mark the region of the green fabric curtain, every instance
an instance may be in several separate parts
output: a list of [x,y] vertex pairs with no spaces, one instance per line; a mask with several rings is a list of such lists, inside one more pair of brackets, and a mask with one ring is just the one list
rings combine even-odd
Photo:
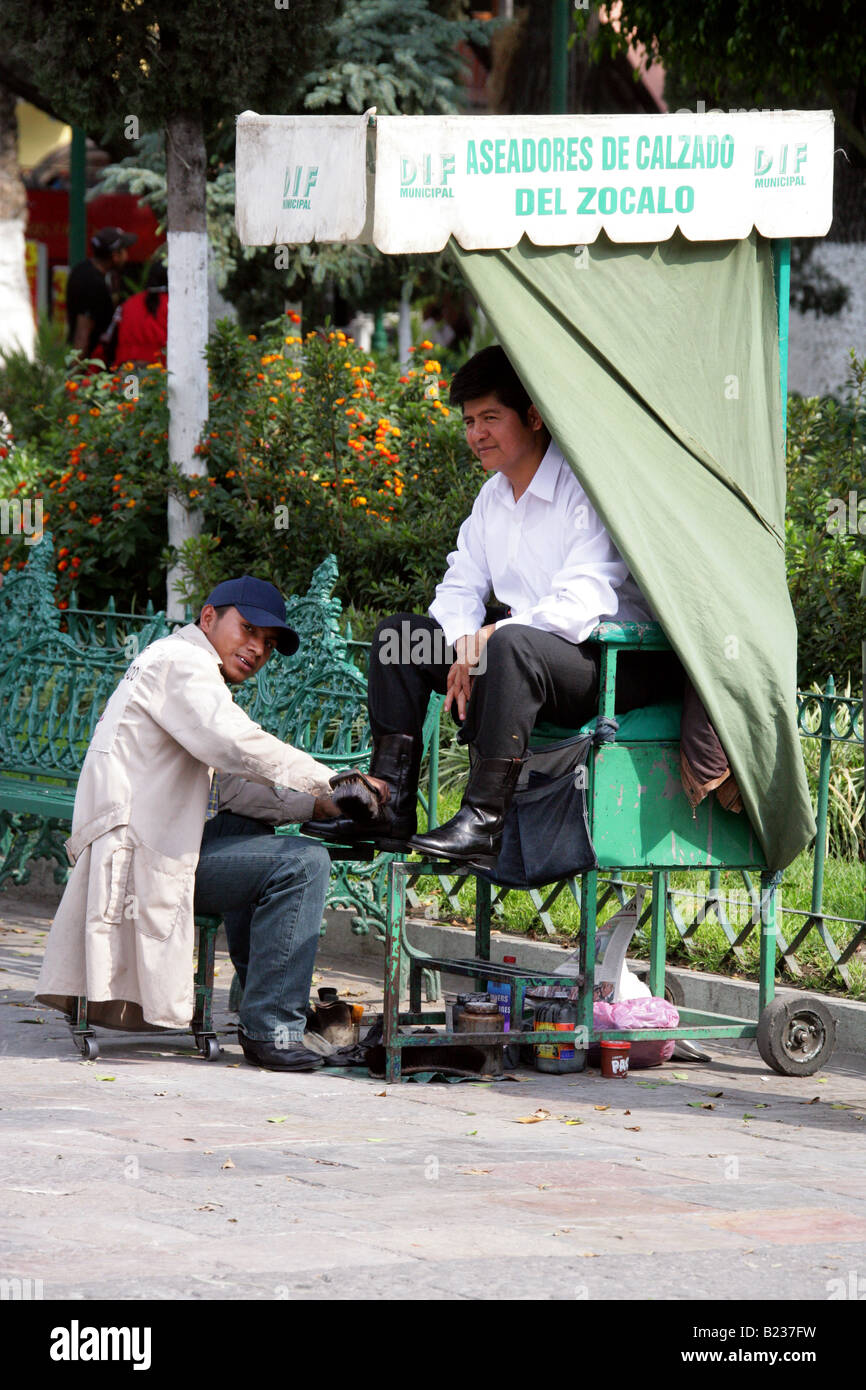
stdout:
[[588,249],[588,264],[581,269],[572,249],[537,248],[525,239],[514,249],[467,252],[451,242],[463,273],[529,392],[648,600],[699,693],[727,752],[748,814],[772,869],[784,868],[816,833],[796,723],[796,626],[787,588],[784,553],[785,465],[780,409],[778,339],[770,244],[754,234],[738,242],[690,243],[680,235],[658,245],[616,245],[602,237]]

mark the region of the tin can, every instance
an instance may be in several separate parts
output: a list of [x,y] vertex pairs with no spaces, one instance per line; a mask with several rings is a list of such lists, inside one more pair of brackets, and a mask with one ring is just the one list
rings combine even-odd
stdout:
[[[496,998],[483,994],[467,996],[455,1024],[455,1031],[465,1034],[495,1032],[502,1032],[502,1021]],[[499,1043],[479,1044],[485,1055],[483,1069],[485,1073],[501,1074],[503,1067],[503,1044]]]
[[608,1078],[618,1078],[627,1076],[629,1062],[630,1042],[618,1040],[602,1041],[600,1042],[601,1062],[601,1076]]

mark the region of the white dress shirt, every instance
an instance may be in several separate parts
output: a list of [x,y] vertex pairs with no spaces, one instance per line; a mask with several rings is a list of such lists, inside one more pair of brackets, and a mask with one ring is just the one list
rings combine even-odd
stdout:
[[529,486],[516,502],[510,481],[499,472],[485,482],[458,534],[457,549],[448,556],[448,568],[428,612],[442,627],[449,643],[478,630],[483,624],[486,602],[492,593],[511,610],[511,616],[499,621],[495,627],[518,623],[553,633],[575,644],[584,641],[600,621],[638,622],[656,619],[559,447],[551,442]]

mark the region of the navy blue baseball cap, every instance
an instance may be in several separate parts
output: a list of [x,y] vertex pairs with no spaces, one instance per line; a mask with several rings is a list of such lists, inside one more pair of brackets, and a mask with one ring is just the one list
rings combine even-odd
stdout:
[[201,606],[235,606],[246,620],[258,626],[278,629],[277,647],[281,654],[292,655],[298,648],[300,640],[297,632],[287,625],[285,603],[279,591],[274,585],[248,575],[224,581],[217,585]]

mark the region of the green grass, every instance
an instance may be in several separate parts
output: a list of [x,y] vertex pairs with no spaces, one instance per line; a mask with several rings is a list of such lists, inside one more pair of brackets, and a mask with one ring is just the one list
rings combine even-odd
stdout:
[[[754,929],[743,944],[741,960],[733,953],[721,925],[712,916],[698,927],[686,946],[670,918],[667,927],[667,963],[757,980],[760,935]],[[556,935],[547,935],[528,892],[510,891],[494,924],[499,930],[565,945],[572,944],[579,930],[579,909],[567,888],[549,910]],[[853,999],[866,999],[866,961],[856,955],[848,962],[850,988],[846,989],[818,933],[813,929],[795,953],[802,975],[795,978],[782,963],[777,970],[777,978],[795,984],[844,994]],[[825,914],[863,922],[865,902],[864,864],[852,859],[830,858],[826,859],[822,907]],[[459,912],[452,911],[436,878],[426,876],[418,881],[416,892],[444,918],[470,925],[474,919],[474,879],[468,880],[458,894]],[[814,857],[805,851],[784,871],[780,901],[784,908],[810,910]],[[740,873],[722,872],[720,884],[729,923],[735,931],[747,923],[750,910],[745,887]],[[671,873],[670,884],[682,920],[691,924],[703,899],[696,894],[701,880],[697,873]],[[439,797],[439,823],[449,819],[459,807],[462,789],[457,777]],[[849,942],[858,928],[850,922],[827,922],[827,928],[838,949]],[[779,928],[789,942],[805,923],[803,916],[782,912]],[[649,955],[649,923],[634,936],[630,954],[639,959]],[[601,924],[619,907],[613,899],[598,915]],[[651,882],[649,873],[625,874],[626,882]],[[703,873],[703,883],[708,888],[708,875]]]

